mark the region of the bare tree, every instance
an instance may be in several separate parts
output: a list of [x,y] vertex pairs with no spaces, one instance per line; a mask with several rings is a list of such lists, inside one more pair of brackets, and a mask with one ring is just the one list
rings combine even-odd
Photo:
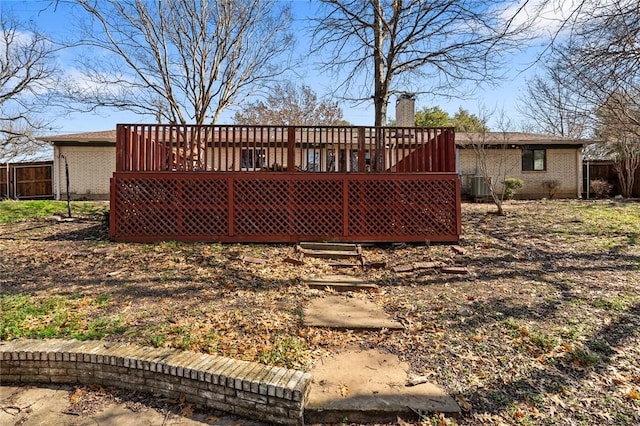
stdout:
[[54,59],[56,48],[39,32],[23,24],[0,10],[0,159],[10,160],[22,154],[33,154],[42,148],[43,143],[37,141],[34,136],[38,131],[47,127],[49,123],[42,119],[42,112],[48,102],[47,96],[55,85],[58,72]]
[[166,120],[172,123],[216,123],[222,111],[286,71],[294,40],[288,29],[291,22],[290,8],[275,0],[213,0],[209,1],[179,0],[148,1],[134,0],[75,0],[90,19],[83,21],[81,43],[93,51],[81,63],[82,76],[79,82],[70,85],[68,93],[74,101],[93,107],[108,107],[128,110]]
[[636,171],[640,165],[640,125],[633,125],[628,122],[627,117],[635,117],[635,121],[640,122],[640,110],[623,111],[619,101],[615,95],[610,97],[610,101],[616,104],[612,107],[604,107],[598,112],[599,123],[596,133],[604,142],[602,146],[607,156],[613,160],[621,191],[623,196],[628,198],[632,196],[635,182]]
[[591,115],[588,105],[583,101],[581,93],[576,93],[571,86],[567,85],[566,76],[561,67],[557,65],[544,66],[544,71],[543,75],[537,75],[527,82],[527,87],[524,96],[520,98],[519,112],[529,121],[527,126],[532,130],[553,135],[575,138],[583,137],[587,133]]
[[615,160],[623,195],[627,197],[631,196],[635,174],[640,162],[640,9],[636,1],[626,0],[614,0],[603,5],[590,16],[582,21],[576,26],[569,42],[558,51],[558,63],[562,64],[565,84],[590,108],[597,132],[604,140],[605,149]]
[[340,125],[345,124],[342,111],[337,102],[320,101],[317,95],[309,86],[303,85],[298,87],[290,82],[276,84],[268,94],[264,101],[260,100],[244,105],[241,110],[235,113],[233,119],[235,123],[244,124],[301,125]]
[[488,110],[481,106],[478,118],[482,124],[480,132],[463,132],[469,141],[475,155],[476,163],[476,168],[475,173],[482,178],[497,209],[497,214],[501,216],[506,215],[503,202],[505,196],[504,183],[509,171],[508,167],[507,154],[510,137],[509,131],[512,125],[510,121],[503,110],[499,112],[497,120],[499,132],[489,132],[489,128],[487,124],[491,118],[494,112]]
[[330,48],[332,58],[323,68],[340,74],[342,82],[336,90],[347,94],[343,98],[361,102],[373,101],[375,109],[375,126],[383,126],[386,122],[387,104],[391,96],[401,91],[409,90],[415,93],[451,94],[461,80],[483,82],[491,80],[499,63],[498,56],[511,46],[517,36],[521,36],[524,25],[516,25],[501,9],[505,3],[498,0],[366,0],[322,0],[325,12],[315,19],[314,46]]

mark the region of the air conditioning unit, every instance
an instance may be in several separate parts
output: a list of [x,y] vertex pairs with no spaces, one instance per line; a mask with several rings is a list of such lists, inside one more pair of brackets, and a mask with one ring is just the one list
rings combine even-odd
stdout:
[[487,197],[491,195],[489,189],[488,185],[483,176],[469,176],[470,182],[471,195],[476,198],[481,197]]

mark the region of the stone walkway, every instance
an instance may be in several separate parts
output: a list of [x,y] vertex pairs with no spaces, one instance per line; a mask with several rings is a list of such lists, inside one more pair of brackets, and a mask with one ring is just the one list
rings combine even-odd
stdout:
[[407,386],[409,379],[407,373],[409,367],[407,363],[400,362],[397,356],[383,351],[375,350],[349,350],[320,361],[311,371],[312,377],[311,389],[305,408],[305,423],[339,423],[344,421],[362,423],[393,422],[399,417],[405,420],[417,419],[419,413],[441,413],[452,416],[460,416],[460,409],[456,402],[439,387],[430,383],[423,383],[413,386]]
[[128,401],[117,402],[105,396],[99,401],[94,401],[95,409],[84,413],[72,413],[69,409],[70,399],[74,393],[75,388],[67,385],[49,385],[45,387],[38,387],[30,385],[8,386],[2,385],[0,389],[0,425],[42,426],[44,425],[103,426],[191,426],[205,425],[228,426],[265,426],[269,424],[244,419],[231,415],[218,412],[197,412],[192,416],[188,418],[172,412],[161,412],[150,407],[137,403],[133,409]]
[[388,316],[382,308],[369,301],[343,296],[329,295],[312,301],[305,307],[303,315],[303,322],[304,326],[333,328],[338,329],[403,329],[402,324]]
[[[305,423],[335,423],[348,422],[367,423],[394,422],[398,417],[406,420],[419,418],[420,414],[441,413],[452,416],[460,416],[460,409],[456,402],[439,387],[424,380],[409,387],[408,364],[400,362],[397,356],[380,350],[348,350],[321,360],[311,370],[312,379],[304,413]],[[348,294],[328,294],[310,301],[303,309],[303,322],[304,326],[359,330],[402,330],[402,324],[385,313],[383,308],[367,300]],[[325,288],[331,291],[377,291],[377,286],[350,276],[335,275],[309,279],[307,284],[316,288]]]
[[[302,404],[305,423],[368,423],[394,422],[398,417],[405,420],[416,419],[422,414],[437,412],[458,417],[460,409],[456,402],[439,387],[424,380],[412,381],[408,376],[409,364],[400,362],[397,356],[383,351],[358,349],[341,352],[321,360],[313,367],[307,380],[307,392],[302,392]],[[252,426],[264,425],[258,421],[241,420],[229,415],[202,415],[189,418],[170,413],[163,414],[151,408],[134,412],[121,403],[109,402],[99,411],[90,415],[74,416],[65,412],[72,387],[54,384],[52,380],[43,387],[35,387],[27,383],[17,386],[3,384],[0,388],[0,424],[40,425],[45,424],[78,425],[193,425],[200,424]],[[362,330],[401,330],[403,325],[385,313],[382,308],[369,301],[347,294],[329,294],[312,300],[304,307],[303,322],[304,326]],[[166,383],[172,389],[184,391],[186,381],[198,379],[201,367],[204,381],[211,361],[191,359],[196,355],[169,354],[171,362],[162,354],[151,355],[134,348],[130,352],[125,344],[115,349],[105,342],[83,343],[68,342],[67,346],[92,346],[90,362],[105,368],[140,366],[143,371],[159,369],[153,364],[161,358],[164,373],[178,376],[180,383]],[[253,382],[241,375],[208,386],[216,385],[230,409],[241,414],[249,412],[233,405],[233,401],[248,397],[255,406],[264,406],[269,413],[271,398],[291,398],[295,402],[295,392],[283,387],[282,396],[275,390],[272,395],[265,384],[265,395],[256,385],[256,396],[251,396]],[[375,287],[349,276],[333,276],[313,281],[322,285],[335,281],[342,287],[348,284],[362,291],[375,290]],[[49,354],[42,360],[59,362],[74,361],[79,355],[68,354],[58,357],[54,347],[53,355]],[[29,349],[4,358],[25,369],[18,361],[29,360]],[[242,373],[251,363],[237,361],[237,368],[226,366],[226,370]],[[221,397],[208,390],[197,392],[195,398]],[[287,370],[264,366],[268,370],[278,371],[283,378]],[[2,369],[6,378],[12,368],[7,363]],[[45,351],[30,355],[40,360]],[[42,340],[29,344],[39,346],[48,344]],[[129,356],[139,360],[134,364],[127,362]],[[291,416],[282,423],[296,422]],[[290,411],[288,406],[280,409],[285,414]],[[4,342],[4,346],[11,346],[18,342]],[[46,372],[55,373],[49,365]],[[113,352],[113,361],[106,356]],[[97,356],[106,350],[109,354]],[[200,358],[213,357],[200,354]],[[268,376],[266,383],[274,381]],[[213,382],[217,376],[211,373]]]

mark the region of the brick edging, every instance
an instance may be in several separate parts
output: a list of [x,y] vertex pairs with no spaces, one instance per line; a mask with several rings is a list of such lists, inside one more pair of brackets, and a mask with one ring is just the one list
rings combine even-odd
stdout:
[[303,425],[304,404],[308,395],[311,378],[310,373],[206,354],[171,349],[144,347],[123,343],[113,343],[102,341],[84,341],[53,339],[47,340],[18,340],[0,342],[0,384],[19,383],[97,384],[152,393],[175,399],[182,397],[187,401],[222,411],[257,420],[290,425]]

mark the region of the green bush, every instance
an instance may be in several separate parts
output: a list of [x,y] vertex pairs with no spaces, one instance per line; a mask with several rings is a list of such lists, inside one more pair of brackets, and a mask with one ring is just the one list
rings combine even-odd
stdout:
[[504,198],[509,200],[513,199],[515,195],[524,185],[524,181],[520,179],[516,178],[505,178],[503,182],[504,186]]

